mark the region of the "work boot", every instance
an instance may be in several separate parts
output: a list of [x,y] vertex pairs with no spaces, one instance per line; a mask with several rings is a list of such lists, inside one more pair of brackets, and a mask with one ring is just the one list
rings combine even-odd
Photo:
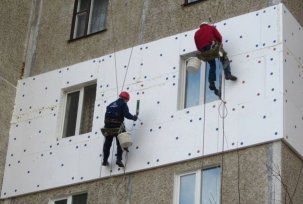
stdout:
[[125,167],[121,160],[117,160],[116,163],[119,167]]
[[211,81],[213,82],[209,82],[209,89],[211,90],[215,90],[216,89],[215,84],[215,82]]
[[237,79],[237,77],[230,74],[231,75],[226,75],[225,78],[227,80],[236,81]]
[[126,148],[122,148],[127,152],[129,152],[129,150],[126,146]]
[[103,161],[102,165],[104,166],[108,166],[109,165],[108,161]]
[[220,99],[221,97],[221,91],[217,89],[214,90],[215,95],[217,95]]

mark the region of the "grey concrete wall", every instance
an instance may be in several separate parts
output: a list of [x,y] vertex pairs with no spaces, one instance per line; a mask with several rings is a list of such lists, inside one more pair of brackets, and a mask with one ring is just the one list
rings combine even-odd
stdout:
[[295,17],[302,27],[303,25],[303,1],[301,0],[282,0],[282,1],[289,10]]
[[108,12],[106,24],[107,31],[83,39],[72,42],[68,42],[70,34],[74,0],[68,0],[64,1],[58,0],[42,0],[42,14],[40,20],[40,24],[36,45],[36,51],[35,58],[32,64],[32,74],[34,75],[63,67],[114,52],[114,50],[120,50],[168,36],[178,33],[197,28],[200,23],[210,16],[212,16],[214,22],[266,7],[268,4],[268,0],[260,0],[256,1],[252,0],[220,0],[204,1],[188,6],[182,6],[184,0],[170,0],[164,1],[142,0],[111,0],[108,7]]
[[24,52],[27,33],[26,32],[28,25],[28,20],[31,4],[31,0],[2,0],[0,8],[0,79],[0,189],[2,186],[2,181],[9,134],[10,122],[14,105],[17,81],[20,75],[20,71],[24,58]]
[[267,144],[227,153],[223,155],[210,156],[204,159],[199,159],[172,165],[140,172],[129,174],[125,176],[120,176],[108,178],[73,186],[22,196],[7,200],[8,203],[11,202],[15,204],[47,204],[49,199],[63,195],[67,195],[79,192],[88,192],[88,204],[128,204],[170,204],[173,202],[174,176],[177,174],[204,168],[216,165],[221,165],[223,172],[222,204],[230,204],[247,203],[251,204],[274,203],[270,193],[271,189],[272,175],[267,165],[272,165],[275,155],[279,155],[277,152],[281,151],[281,146],[274,143]]
[[282,186],[282,198],[283,204],[296,204],[303,203],[303,160],[294,152],[290,149],[288,145],[284,144],[283,143],[282,150],[282,174],[277,176],[278,177],[283,185]]

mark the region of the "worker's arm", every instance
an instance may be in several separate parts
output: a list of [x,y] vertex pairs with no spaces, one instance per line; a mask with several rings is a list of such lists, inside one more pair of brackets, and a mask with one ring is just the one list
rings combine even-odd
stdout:
[[135,115],[133,115],[129,113],[129,109],[126,103],[124,103],[122,107],[123,116],[128,119],[136,121],[137,120],[137,116]]

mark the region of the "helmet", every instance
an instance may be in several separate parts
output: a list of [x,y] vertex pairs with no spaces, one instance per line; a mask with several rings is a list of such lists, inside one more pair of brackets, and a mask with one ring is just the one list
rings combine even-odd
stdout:
[[128,92],[124,91],[122,91],[119,95],[119,97],[128,101],[130,97]]

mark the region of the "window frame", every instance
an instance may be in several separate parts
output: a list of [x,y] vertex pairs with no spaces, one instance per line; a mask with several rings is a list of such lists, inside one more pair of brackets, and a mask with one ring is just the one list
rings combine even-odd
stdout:
[[[62,139],[76,136],[80,135],[82,114],[84,98],[84,88],[95,84],[96,86],[96,97],[97,95],[97,82],[95,79],[94,81],[88,82],[84,84],[71,87],[67,89],[63,90],[62,96],[63,98],[62,102],[63,104],[61,108],[62,111],[60,132],[60,138],[62,138]],[[79,100],[77,110],[77,117],[76,121],[75,134],[71,136],[64,136],[64,132],[65,122],[67,103],[68,94],[74,93],[79,91]],[[94,119],[94,116],[91,118]],[[82,133],[85,134],[87,133]]]
[[[180,57],[180,62],[179,81],[179,87],[178,106],[178,110],[182,110],[190,108],[195,106],[187,107],[185,107],[186,86],[187,70],[186,64],[190,57],[194,57],[195,55],[195,53],[191,53],[191,54],[183,56]],[[201,69],[204,67],[206,68],[206,63],[202,61],[201,60],[200,80],[201,78],[200,87],[200,91],[199,104],[197,105],[201,105],[204,104],[205,98],[205,87],[206,73],[205,69]]]
[[[180,202],[180,191],[181,177],[184,176],[188,175],[195,174],[196,178],[195,176],[195,204],[200,204],[201,202],[202,193],[203,189],[202,190],[203,180],[203,172],[211,169],[220,168],[220,184],[222,181],[222,169],[220,165],[216,165],[212,166],[209,166],[202,169],[198,169],[175,174],[174,179],[174,192],[173,203],[175,204],[179,204]],[[222,195],[222,190],[220,186],[220,199]]]
[[86,204],[89,202],[87,202],[88,198],[88,192],[79,192],[81,193],[77,193],[66,196],[63,196],[55,198],[49,200],[49,204],[55,204],[56,201],[65,200],[65,199],[67,200],[67,204],[72,204],[72,198],[75,196],[79,195],[86,194],[87,196]]
[[[105,25],[106,25],[107,8],[106,11],[106,12],[104,20],[104,28],[99,31],[91,33],[88,33],[90,29],[91,25],[92,14],[91,10],[93,9],[93,4],[95,0],[88,0],[89,2],[89,7],[87,10],[79,11],[79,12],[77,11],[79,2],[80,0],[75,0],[74,5],[72,21],[70,37],[69,42],[88,37],[102,32],[106,31]],[[85,13],[83,12],[87,12],[87,18],[85,24],[85,28],[84,35],[80,37],[75,37],[75,32],[77,28],[76,22],[77,16],[78,14]],[[108,7],[108,2],[107,5]]]

